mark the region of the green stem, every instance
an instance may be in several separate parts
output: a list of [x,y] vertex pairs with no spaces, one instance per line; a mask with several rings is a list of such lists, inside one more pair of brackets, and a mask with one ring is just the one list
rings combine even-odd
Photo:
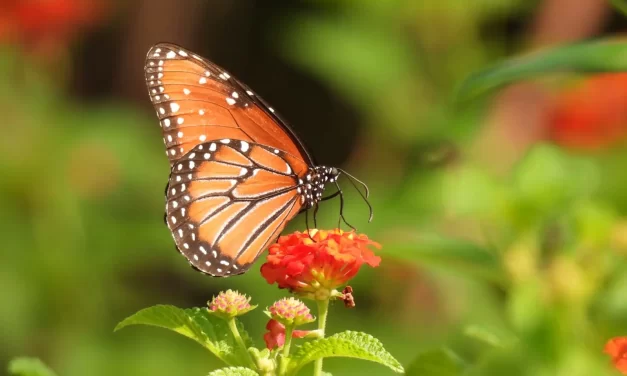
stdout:
[[230,329],[236,341],[246,355],[247,357],[247,361],[252,369],[258,369],[250,354],[240,334],[236,324],[235,318],[230,318],[227,322]]
[[[329,300],[317,300],[318,310],[318,328],[322,333],[320,338],[325,338],[325,330],[329,304]],[[314,367],[314,371],[313,376],[321,376],[322,374],[323,358],[316,360]]]
[[292,339],[293,328],[294,329],[293,325],[289,325],[285,327],[285,342],[283,346],[281,361],[280,359],[279,375],[284,375],[287,368],[287,364],[289,363],[289,355]]

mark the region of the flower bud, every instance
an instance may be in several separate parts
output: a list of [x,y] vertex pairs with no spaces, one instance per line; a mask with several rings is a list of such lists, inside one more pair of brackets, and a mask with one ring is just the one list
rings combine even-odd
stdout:
[[209,308],[209,312],[226,320],[242,315],[256,308],[258,306],[250,306],[250,297],[247,297],[243,294],[229,289],[225,292],[221,292],[208,303]]

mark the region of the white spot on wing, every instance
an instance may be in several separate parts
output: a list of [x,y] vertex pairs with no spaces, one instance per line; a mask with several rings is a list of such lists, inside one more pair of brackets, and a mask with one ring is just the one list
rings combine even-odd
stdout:
[[227,96],[226,101],[229,105],[234,105],[236,102],[233,98],[228,97]]
[[243,141],[241,141],[241,151],[244,152],[248,151],[249,148],[249,144],[247,142]]
[[171,59],[175,57],[176,55],[174,51],[169,51],[166,55],[167,58]]
[[170,107],[172,112],[177,112],[180,108],[180,107],[177,103],[173,102],[171,104],[170,102]]
[[183,91],[185,95],[189,95],[191,92],[189,89],[185,88],[184,87]]

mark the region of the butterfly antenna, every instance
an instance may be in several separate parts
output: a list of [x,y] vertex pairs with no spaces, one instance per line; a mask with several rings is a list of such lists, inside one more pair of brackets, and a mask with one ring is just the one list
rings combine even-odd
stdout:
[[[338,170],[354,181],[360,184],[364,187],[365,191],[365,198],[368,198],[369,196],[369,189],[367,185],[362,181],[354,176],[345,171],[346,170],[340,169],[338,167]],[[357,190],[361,192],[356,186],[357,185],[353,184]],[[362,196],[363,198],[363,193]]]
[[[343,170],[340,169],[341,172],[347,176],[348,180],[358,192],[364,201],[367,205],[369,209],[369,218],[368,222],[371,222],[373,218],[373,210],[372,206],[369,202],[368,200],[369,194],[369,190],[366,184]],[[362,185],[365,189],[365,195],[359,188],[355,182],[356,182]]]
[[349,223],[347,221],[344,216],[343,212],[344,206],[344,202],[343,193],[336,179],[335,184],[338,190],[340,199],[340,217],[338,220],[338,229],[340,226],[340,218],[347,226],[356,231],[356,228]]
[[317,225],[317,215],[319,207],[318,203],[315,204],[313,215],[314,227],[314,228],[318,228]]

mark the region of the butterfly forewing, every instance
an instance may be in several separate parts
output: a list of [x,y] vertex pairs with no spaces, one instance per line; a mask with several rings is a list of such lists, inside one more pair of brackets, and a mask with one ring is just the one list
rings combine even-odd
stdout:
[[300,160],[304,165],[313,163],[307,152],[292,132],[257,95],[246,86],[238,81],[222,68],[191,52],[173,44],[161,43],[151,48],[147,55],[145,66],[145,76],[147,87],[161,126],[169,160],[171,165],[199,144],[211,140],[228,138],[257,143],[281,150]]
[[167,193],[166,222],[172,233],[178,249],[183,253],[193,266],[203,272],[216,276],[240,274],[246,271],[268,244],[278,236],[288,221],[298,213],[302,207],[301,197],[297,190],[299,177],[298,171],[307,171],[307,164],[283,151],[244,140],[226,139],[196,145],[173,165]]

